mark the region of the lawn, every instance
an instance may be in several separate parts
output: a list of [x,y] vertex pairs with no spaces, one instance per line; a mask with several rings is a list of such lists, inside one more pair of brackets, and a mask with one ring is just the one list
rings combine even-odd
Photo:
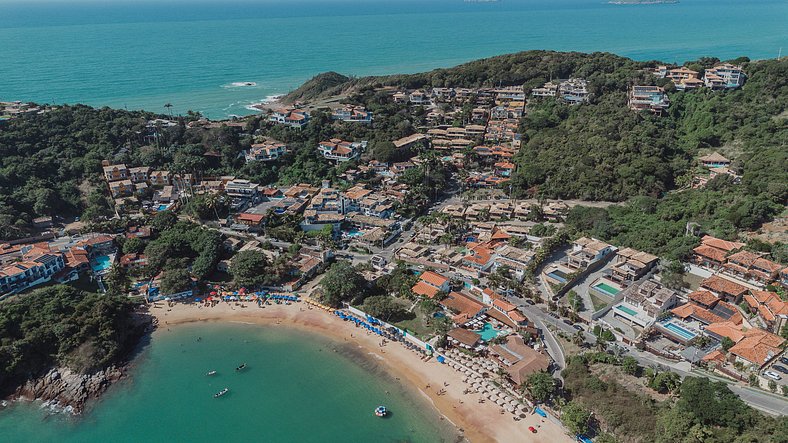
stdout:
[[433,330],[426,325],[426,318],[417,305],[412,312],[417,315],[411,319],[401,321],[393,324],[398,327],[405,330],[421,339],[429,337],[433,335]]

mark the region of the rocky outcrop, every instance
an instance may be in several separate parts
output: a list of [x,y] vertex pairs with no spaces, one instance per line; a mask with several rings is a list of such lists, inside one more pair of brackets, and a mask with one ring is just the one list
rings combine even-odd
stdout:
[[54,368],[41,377],[28,381],[18,388],[12,398],[20,400],[41,400],[48,404],[54,409],[69,411],[75,414],[81,413],[89,400],[97,398],[113,383],[123,377],[123,371],[119,368],[115,366],[87,374],[78,373],[66,368]]

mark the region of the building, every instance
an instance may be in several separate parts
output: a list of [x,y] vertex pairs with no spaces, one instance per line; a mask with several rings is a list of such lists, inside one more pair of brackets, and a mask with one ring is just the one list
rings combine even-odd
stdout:
[[569,79],[561,81],[558,88],[558,95],[561,99],[570,104],[577,104],[587,102],[589,97],[589,92],[587,88],[587,80],[580,78],[569,78]]
[[129,178],[129,171],[125,164],[118,164],[116,165],[109,165],[103,167],[103,171],[106,181],[110,182],[120,180],[124,180]]
[[453,321],[459,325],[484,313],[488,309],[485,305],[471,296],[459,292],[451,291],[447,297],[439,301],[439,304],[454,314]]
[[345,122],[349,122],[367,124],[371,123],[373,120],[373,113],[368,111],[362,106],[346,105],[344,107],[334,110],[331,117],[333,120],[337,120]]
[[340,139],[330,139],[332,140],[320,142],[318,146],[318,150],[322,154],[324,158],[338,162],[343,162],[355,159],[359,156],[362,150],[366,148],[367,144],[367,141],[355,142],[344,141]]
[[557,94],[559,85],[552,81],[546,83],[541,87],[532,89],[531,94],[535,97],[555,97]]
[[481,336],[465,328],[457,327],[447,332],[447,337],[450,342],[455,345],[472,351],[476,351],[480,350],[481,341]]
[[727,63],[723,63],[705,71],[703,80],[706,86],[713,90],[730,89],[735,89],[743,85],[746,78],[741,66],[738,66]]
[[450,289],[450,280],[442,275],[431,271],[426,271],[419,276],[419,280],[417,282],[411,289],[413,293],[430,298],[433,298],[439,292],[449,293]]
[[745,243],[728,241],[705,235],[701,240],[701,244],[693,249],[693,255],[692,260],[694,263],[707,268],[715,270],[720,269],[725,264],[727,255],[744,247]]
[[628,105],[631,110],[638,111],[648,111],[656,115],[661,115],[668,109],[670,102],[663,88],[656,86],[646,86],[634,85],[629,92],[629,98]]
[[765,259],[762,255],[743,250],[728,256],[726,263],[722,266],[723,272],[735,277],[756,282],[762,285],[765,285],[777,279],[782,266],[775,262]]
[[490,346],[490,352],[504,368],[510,380],[518,387],[523,386],[529,375],[539,372],[546,372],[550,366],[550,361],[549,357],[525,344],[524,340],[520,335],[512,334],[508,336],[505,344],[496,345]]
[[641,284],[635,289],[625,292],[623,301],[613,306],[612,310],[614,317],[620,318],[638,326],[645,328],[654,322],[657,318],[677,305],[679,300],[676,292],[662,286],[658,283],[652,280],[647,280]]
[[124,180],[120,180],[109,182],[108,185],[110,193],[113,198],[126,197],[133,195],[135,190],[135,187],[131,180],[127,179],[122,179]]
[[129,168],[128,173],[129,171],[129,177],[133,183],[137,184],[140,183],[144,183],[148,182],[150,174],[151,168],[143,166],[141,167],[137,167]]
[[260,189],[260,185],[244,179],[235,179],[226,183],[224,189],[227,196],[236,200],[248,203],[255,204],[259,202],[261,197]]
[[701,165],[707,168],[718,168],[723,167],[727,168],[731,165],[731,161],[723,156],[718,152],[713,152],[713,153],[703,156],[699,158]]
[[641,278],[655,266],[659,260],[657,256],[629,248],[617,251],[616,262],[611,268],[610,278],[614,281],[625,285]]
[[712,276],[702,281],[700,287],[703,290],[710,291],[716,296],[734,304],[740,303],[743,296],[748,292],[748,288],[740,284],[725,278],[719,275],[712,275]]
[[289,108],[281,108],[272,111],[268,118],[269,121],[278,124],[300,129],[308,124],[310,117],[309,113],[301,109]]
[[573,242],[572,250],[568,253],[566,265],[576,270],[583,270],[604,258],[612,252],[614,252],[614,247],[609,244],[593,238],[581,237]]
[[729,353],[735,356],[735,360],[754,367],[761,369],[783,354],[784,349],[783,345],[786,341],[782,337],[760,329],[755,328],[744,331],[744,337],[737,343],[729,349]]
[[255,161],[275,161],[288,152],[288,148],[286,144],[273,140],[266,140],[265,142],[252,144],[249,150],[245,151],[244,155],[247,163]]
[[169,171],[162,170],[160,171],[154,171],[150,173],[150,184],[156,186],[161,186],[170,185],[172,179],[171,175]]
[[429,95],[424,92],[425,91],[417,90],[409,94],[408,99],[411,104],[416,105],[426,105],[430,104],[430,99]]
[[756,312],[759,318],[766,328],[773,333],[780,334],[788,318],[788,305],[777,293],[769,291],[758,291],[754,290],[744,296],[744,300],[752,311]]
[[64,269],[65,265],[64,255],[58,252],[44,251],[43,249],[35,248],[24,254],[21,261],[0,268],[0,298],[5,295],[17,293],[25,290],[31,287],[50,281],[54,275]]
[[119,264],[123,269],[127,270],[138,269],[143,267],[147,265],[148,261],[144,254],[136,253],[129,253],[121,256],[119,260]]

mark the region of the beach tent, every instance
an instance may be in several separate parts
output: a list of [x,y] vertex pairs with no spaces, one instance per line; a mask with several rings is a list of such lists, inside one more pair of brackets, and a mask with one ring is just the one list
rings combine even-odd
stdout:
[[438,356],[436,359],[438,363],[443,363],[445,362],[445,358],[442,356]]
[[546,412],[541,409],[542,408],[537,407],[534,409],[534,413],[536,413],[536,414],[546,418],[547,416]]

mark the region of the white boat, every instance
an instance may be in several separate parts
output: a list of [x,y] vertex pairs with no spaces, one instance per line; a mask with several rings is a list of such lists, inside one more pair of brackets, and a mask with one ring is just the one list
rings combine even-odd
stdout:
[[387,414],[388,413],[386,407],[381,405],[382,406],[378,406],[375,410],[375,415],[378,417],[385,417]]
[[215,394],[214,393],[214,398],[216,398],[220,397],[224,395],[228,392],[229,392],[229,388],[225,388],[223,389]]
[[216,370],[212,370],[208,372],[207,371],[206,376],[211,376],[216,374],[217,372]]

